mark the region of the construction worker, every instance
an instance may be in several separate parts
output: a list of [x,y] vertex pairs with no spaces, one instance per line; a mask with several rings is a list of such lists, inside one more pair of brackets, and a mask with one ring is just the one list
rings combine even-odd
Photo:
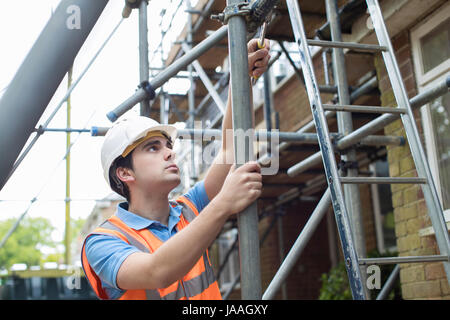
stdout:
[[[87,278],[98,297],[102,299],[222,299],[210,262],[207,249],[215,239],[229,217],[243,210],[260,196],[262,185],[261,169],[256,162],[249,162],[237,168],[225,159],[233,159],[233,142],[227,140],[226,130],[232,130],[231,96],[230,91],[222,125],[222,147],[203,180],[195,184],[187,193],[170,202],[167,195],[180,183],[180,173],[175,161],[175,154],[172,148],[176,133],[175,126],[161,125],[153,119],[137,116],[116,122],[107,132],[101,152],[102,162],[105,178],[113,190],[125,197],[127,201],[119,204],[115,214],[86,237],[82,250],[82,264]],[[268,67],[270,42],[266,39],[264,48],[258,49],[257,40],[253,39],[248,44],[249,76],[260,77]]]

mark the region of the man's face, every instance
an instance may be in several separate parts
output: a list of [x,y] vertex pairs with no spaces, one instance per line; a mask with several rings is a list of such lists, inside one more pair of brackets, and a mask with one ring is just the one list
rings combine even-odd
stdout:
[[181,182],[179,169],[175,163],[175,155],[172,144],[169,140],[161,136],[152,137],[138,145],[133,151],[132,157],[133,169],[136,180],[136,186],[147,190],[169,192]]

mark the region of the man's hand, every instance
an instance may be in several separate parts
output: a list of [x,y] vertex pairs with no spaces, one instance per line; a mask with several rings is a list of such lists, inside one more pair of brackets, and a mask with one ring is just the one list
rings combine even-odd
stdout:
[[231,215],[242,211],[258,198],[261,194],[262,184],[261,166],[255,161],[250,161],[236,169],[235,165],[232,166],[224,182],[222,189],[213,201],[218,205],[223,208]]
[[270,56],[269,52],[270,48],[270,41],[267,39],[264,40],[265,44],[264,48],[260,49],[258,47],[258,39],[252,39],[247,43],[248,53],[249,76],[260,77],[267,69]]

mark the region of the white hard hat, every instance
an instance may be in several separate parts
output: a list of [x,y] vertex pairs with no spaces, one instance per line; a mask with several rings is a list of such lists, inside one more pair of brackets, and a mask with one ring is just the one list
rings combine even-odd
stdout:
[[159,131],[163,132],[174,141],[177,136],[177,128],[171,125],[162,125],[150,118],[142,116],[133,116],[119,120],[114,123],[112,127],[106,133],[104,142],[101,149],[101,159],[104,176],[110,186],[109,171],[111,166],[115,159],[122,155],[127,148],[141,138],[145,137],[150,132]]

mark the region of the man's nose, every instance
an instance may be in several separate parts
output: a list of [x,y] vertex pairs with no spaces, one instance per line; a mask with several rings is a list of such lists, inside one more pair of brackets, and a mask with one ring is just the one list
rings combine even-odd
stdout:
[[176,154],[173,149],[166,147],[165,146],[166,151],[165,149],[165,155],[164,157],[166,161],[169,160],[174,160],[176,155]]

